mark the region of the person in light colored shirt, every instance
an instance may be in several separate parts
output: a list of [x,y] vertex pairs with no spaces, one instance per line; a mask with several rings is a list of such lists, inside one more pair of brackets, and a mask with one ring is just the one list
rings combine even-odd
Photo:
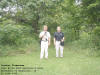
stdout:
[[48,47],[50,44],[50,37],[51,37],[49,32],[47,31],[48,29],[47,25],[44,25],[43,30],[44,31],[40,32],[39,37],[41,40],[41,46],[40,59],[44,59],[43,58],[45,52],[45,58],[48,59]]

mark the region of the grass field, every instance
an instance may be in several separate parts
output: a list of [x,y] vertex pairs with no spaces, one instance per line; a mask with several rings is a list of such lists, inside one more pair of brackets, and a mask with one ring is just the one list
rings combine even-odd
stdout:
[[[47,59],[44,59],[40,60],[40,48],[36,48],[36,50],[34,50],[28,53],[22,54],[11,55],[9,56],[0,57],[0,64],[8,64],[25,65],[27,67],[31,67],[38,66],[36,67],[41,67],[44,69],[37,69],[36,73],[35,71],[29,72],[20,72],[17,74],[16,75],[100,75],[100,57],[95,56],[95,52],[94,51],[92,55],[92,52],[89,50],[84,50],[86,49],[80,50],[78,49],[81,49],[76,47],[76,48],[66,46],[64,49],[64,57],[62,58],[56,58],[55,55],[55,50],[53,46],[52,45],[49,49],[49,57],[48,61]],[[15,74],[6,74],[9,75],[13,75]],[[2,73],[1,75],[3,75]]]

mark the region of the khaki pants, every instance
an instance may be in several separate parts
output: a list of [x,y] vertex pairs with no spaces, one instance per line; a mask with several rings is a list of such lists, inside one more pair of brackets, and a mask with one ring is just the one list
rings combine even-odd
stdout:
[[[60,45],[60,41],[56,41],[56,47],[55,45],[56,51],[56,57],[60,57],[58,56],[63,57],[63,49],[64,47]],[[60,56],[59,53],[59,49],[60,51]]]
[[48,41],[41,41],[41,46],[40,59],[42,59],[44,55],[45,52],[45,58],[48,58]]

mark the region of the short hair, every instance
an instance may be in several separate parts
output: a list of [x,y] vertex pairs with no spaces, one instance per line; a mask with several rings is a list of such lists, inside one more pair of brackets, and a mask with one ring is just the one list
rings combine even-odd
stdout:
[[58,26],[57,25],[57,29],[59,27],[60,28],[62,27]]
[[48,27],[47,25],[42,26],[45,27],[45,26]]

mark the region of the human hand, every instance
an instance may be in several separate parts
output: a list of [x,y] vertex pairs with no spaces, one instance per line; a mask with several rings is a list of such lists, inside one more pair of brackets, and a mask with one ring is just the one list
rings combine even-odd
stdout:
[[50,43],[48,43],[48,46],[50,46]]
[[64,40],[61,40],[61,42],[64,42]]
[[56,45],[55,41],[54,43],[54,47]]

